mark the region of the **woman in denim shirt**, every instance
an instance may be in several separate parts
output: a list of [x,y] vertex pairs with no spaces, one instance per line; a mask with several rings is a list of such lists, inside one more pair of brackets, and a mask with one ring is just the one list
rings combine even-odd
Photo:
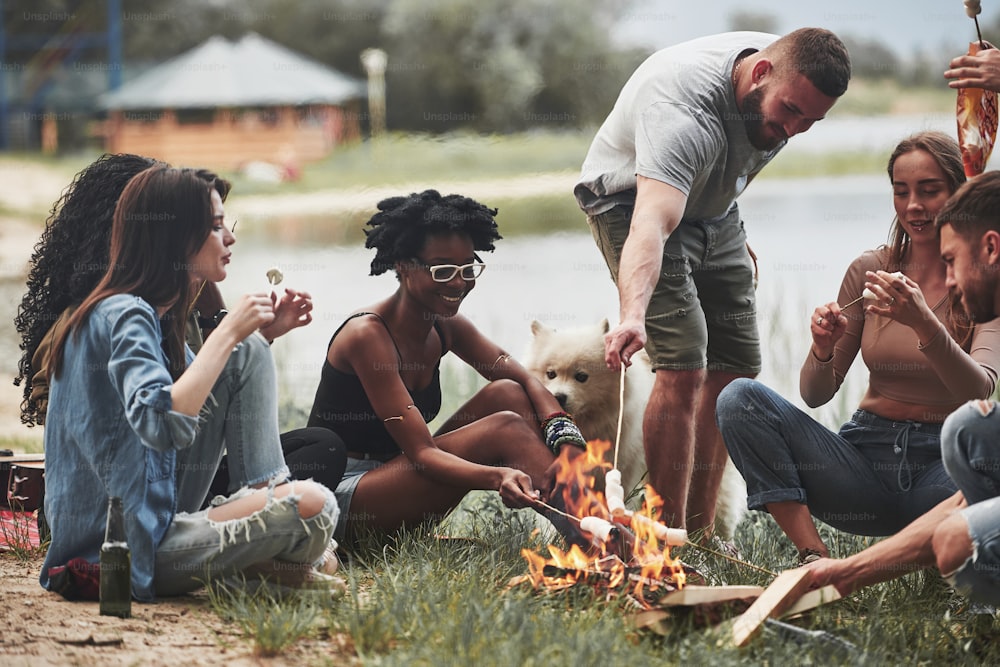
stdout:
[[54,535],[39,580],[50,588],[49,569],[79,558],[96,563],[103,538],[107,496],[122,496],[132,561],[132,595],[140,600],[192,591],[210,580],[237,574],[282,573],[287,583],[326,582],[313,568],[329,545],[337,515],[336,503],[328,489],[310,481],[289,482],[278,438],[273,362],[253,370],[269,377],[236,397],[227,418],[239,420],[242,441],[256,444],[243,449],[247,480],[260,489],[244,489],[197,513],[178,512],[178,489],[187,475],[214,475],[215,461],[178,470],[177,455],[194,443],[196,433],[224,415],[202,410],[230,355],[274,317],[274,306],[267,293],[244,295],[194,358],[184,342],[186,316],[198,280],[224,280],[234,238],[223,224],[222,197],[193,171],[156,166],[142,172],[128,183],[115,211],[108,271],[56,337],[50,352],[51,385],[46,425],[47,493],[44,506]]
[[[14,385],[24,384],[21,421],[29,426],[44,424],[48,395],[46,358],[57,331],[100,281],[109,265],[110,240],[114,207],[129,179],[151,166],[169,166],[152,158],[130,154],[105,154],[78,173],[56,202],[30,260],[27,287],[14,321],[21,338],[22,353]],[[212,422],[214,429],[200,428],[194,445],[179,454],[178,467],[192,466],[203,470],[222,457],[214,479],[199,475],[181,475],[186,484],[178,489],[179,511],[193,511],[205,508],[216,495],[228,495],[247,483],[236,435],[228,430],[239,426],[238,420],[217,419]],[[229,398],[263,375],[254,369],[271,361],[270,342],[311,321],[312,299],[308,293],[286,288],[282,296],[275,299],[275,318],[231,355],[208,400],[211,411],[228,412]],[[336,488],[347,462],[343,444],[333,432],[320,428],[299,428],[280,434],[285,461],[295,479],[314,479],[331,489]],[[206,280],[198,287],[198,296],[188,316],[187,344],[196,354],[226,306],[217,284]],[[197,174],[226,201],[232,185],[211,171],[199,169]],[[334,542],[323,570],[335,569]],[[232,457],[222,455],[226,448],[234,451]],[[204,319],[200,314],[215,314]]]

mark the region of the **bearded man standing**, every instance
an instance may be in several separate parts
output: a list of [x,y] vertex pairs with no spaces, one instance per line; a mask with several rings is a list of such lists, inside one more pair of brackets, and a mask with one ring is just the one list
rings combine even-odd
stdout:
[[715,401],[722,388],[737,377],[755,377],[761,364],[754,291],[754,267],[735,198],[790,139],[822,119],[847,88],[851,66],[846,47],[831,31],[805,27],[782,37],[756,32],[732,32],[695,39],[654,53],[631,76],[593,141],[574,192],[619,290],[620,322],[605,337],[605,362],[615,371],[643,346],[649,354],[657,378],[644,416],[644,445],[651,486],[664,498],[663,517],[675,525],[710,535],[727,454],[715,423]]

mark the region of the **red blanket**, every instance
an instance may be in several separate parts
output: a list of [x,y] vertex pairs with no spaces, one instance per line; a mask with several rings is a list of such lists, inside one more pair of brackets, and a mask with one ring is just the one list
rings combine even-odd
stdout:
[[39,546],[40,541],[35,512],[15,512],[8,509],[0,510],[0,550],[8,550],[12,548],[27,548]]

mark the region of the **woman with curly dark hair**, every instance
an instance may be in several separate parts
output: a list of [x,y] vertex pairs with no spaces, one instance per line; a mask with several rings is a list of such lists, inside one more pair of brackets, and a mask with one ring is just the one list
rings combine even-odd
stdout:
[[[492,251],[499,236],[493,210],[467,197],[430,191],[382,200],[366,228],[366,247],[376,249],[371,276],[394,270],[400,285],[388,298],[353,313],[332,335],[308,425],[324,426],[338,433],[348,446],[347,472],[335,492],[342,511],[337,536],[355,536],[361,527],[387,531],[442,516],[473,489],[496,490],[509,508],[538,507],[538,498],[547,498],[554,481],[554,461],[562,444],[571,444],[571,456],[587,447],[577,428],[555,399],[526,369],[457,312],[486,267],[477,252]],[[440,359],[451,351],[489,381],[433,434],[427,426],[441,408]]]
[[[44,424],[48,395],[47,369],[44,361],[48,348],[69,314],[94,288],[108,270],[112,221],[116,204],[129,179],[151,166],[166,166],[153,158],[130,154],[105,154],[76,175],[54,206],[31,259],[26,291],[15,320],[23,351],[15,384],[25,383],[20,420],[29,426]],[[343,443],[326,429],[297,429],[280,435],[285,459],[293,475],[301,479],[311,477],[331,488],[335,488],[346,464]],[[187,329],[187,343],[195,353],[220,320],[225,307],[217,285],[208,281],[201,283]],[[268,342],[311,321],[312,300],[308,293],[288,289],[275,304],[275,319],[259,331]],[[242,470],[230,471],[229,457],[223,457],[210,488],[183,488],[179,496],[181,509],[195,511],[216,495],[227,495],[246,481]],[[243,355],[232,355],[225,377],[238,378],[271,354],[263,341],[251,339]],[[231,189],[230,183],[207,169],[193,171],[225,201]],[[230,391],[221,383],[213,391],[213,401],[225,409]],[[219,441],[219,457],[227,433],[201,432],[200,437]],[[180,465],[185,465],[186,451],[180,454]],[[200,321],[202,328],[191,323]]]
[[[325,565],[338,512],[333,493],[320,483],[291,480],[279,445],[274,364],[269,355],[254,355],[246,377],[233,384],[230,405],[224,410],[208,399],[226,377],[232,356],[246,356],[250,346],[268,347],[257,331],[275,319],[274,297],[263,291],[243,295],[196,356],[185,343],[187,313],[201,283],[225,280],[235,238],[225,226],[222,196],[194,170],[155,165],[128,181],[114,210],[108,269],[54,336],[45,361],[51,383],[45,434],[47,478],[46,513],[52,527],[52,538],[39,580],[45,588],[67,594],[63,574],[80,560],[95,564],[104,538],[104,519],[109,496],[122,499],[125,532],[131,551],[131,593],[142,601],[192,591],[211,581],[237,575],[267,575],[282,583],[337,588],[340,582],[314,568]],[[238,421],[229,450],[247,472],[249,487],[214,501],[210,510],[186,511],[185,489],[208,486],[218,460],[218,443],[200,436],[224,431],[218,422]],[[184,465],[180,452],[193,452]]]
[[151,158],[129,154],[115,155],[105,154],[78,174],[54,204],[41,237],[34,248],[27,280],[27,291],[23,297],[14,322],[21,339],[22,354],[14,384],[24,384],[20,421],[29,426],[43,424],[47,399],[47,384],[44,374],[40,374],[35,354],[49,330],[67,308],[80,303],[90,292],[107,270],[112,217],[116,203],[125,185],[135,174],[159,162]]

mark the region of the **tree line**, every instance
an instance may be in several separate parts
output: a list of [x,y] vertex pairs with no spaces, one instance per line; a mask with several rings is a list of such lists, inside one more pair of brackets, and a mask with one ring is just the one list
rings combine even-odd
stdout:
[[[614,34],[616,19],[636,4],[629,0],[212,0],[121,0],[122,59],[127,66],[162,61],[189,50],[215,34],[234,39],[252,31],[344,73],[365,79],[359,53],[374,46],[388,53],[386,121],[390,130],[444,131],[460,127],[479,131],[506,132],[536,127],[575,128],[599,124],[611,108],[622,84],[651,50],[617,43]],[[107,29],[107,0],[1,0],[6,35],[98,33]],[[858,77],[895,79],[909,86],[939,83],[941,64],[932,57],[916,57],[903,61],[885,45],[844,35]],[[747,11],[728,17],[731,29],[759,29],[776,32],[777,19],[768,13]],[[38,48],[8,48],[4,63],[26,65],[40,59]],[[97,61],[108,58],[103,45],[91,44],[75,57]]]

